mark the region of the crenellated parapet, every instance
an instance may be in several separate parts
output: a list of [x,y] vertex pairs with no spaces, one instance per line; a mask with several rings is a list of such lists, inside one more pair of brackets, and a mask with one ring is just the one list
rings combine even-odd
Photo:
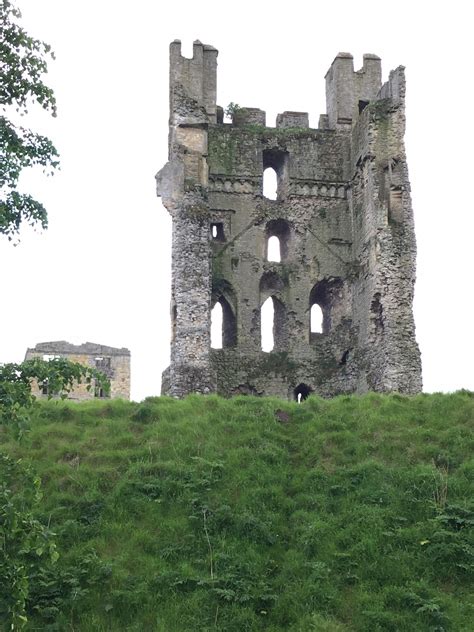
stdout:
[[[308,112],[285,111],[277,115],[275,127],[268,126],[264,109],[232,106],[224,117],[224,109],[216,105],[216,49],[195,41],[192,59],[183,58],[179,40],[170,46],[170,114],[169,161],[157,175],[157,193],[173,217],[171,324],[171,364],[163,376],[163,392],[178,397],[191,392],[230,394],[249,393],[294,398],[314,392],[325,396],[370,390],[415,393],[421,390],[421,367],[413,319],[416,244],[404,144],[405,116],[405,82],[403,66],[391,72],[388,81],[382,85],[380,57],[364,54],[362,69],[355,71],[352,54],[339,52],[326,75],[326,113],[321,115],[318,129],[310,128]],[[262,305],[270,300],[273,311],[273,350],[262,349]],[[211,313],[218,306],[222,315],[222,349],[211,348]],[[265,189],[265,176],[274,171],[274,192]],[[315,307],[321,315],[320,329],[312,326]],[[278,244],[279,258],[271,256],[270,243]]]
[[334,60],[326,75],[326,111],[328,129],[337,129],[338,127],[350,125],[357,120],[359,114],[371,100],[376,99],[381,86],[381,60],[378,56],[366,53],[363,57],[363,67],[359,70],[354,72],[353,56],[349,53],[339,53]]
[[170,125],[184,124],[216,123],[217,56],[218,52],[214,47],[203,44],[197,40],[193,43],[193,57],[189,59],[181,55],[181,40],[175,40],[170,45]]

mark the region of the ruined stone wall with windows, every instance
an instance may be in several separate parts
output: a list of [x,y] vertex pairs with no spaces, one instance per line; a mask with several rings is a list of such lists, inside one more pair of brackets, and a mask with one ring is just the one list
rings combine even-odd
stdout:
[[[256,108],[233,108],[231,122],[224,122],[223,109],[216,106],[217,50],[195,41],[193,59],[182,58],[179,40],[170,46],[170,107],[169,161],[157,175],[157,190],[173,219],[171,316],[172,320],[171,363],[163,376],[162,392],[179,397],[191,392],[216,392],[227,396],[247,393],[299,398],[314,392],[325,396],[371,390],[415,393],[421,390],[421,364],[415,337],[412,309],[416,248],[404,143],[404,68],[393,71],[382,87],[380,58],[365,54],[363,68],[354,73],[352,55],[340,52],[326,75],[327,114],[321,116],[318,129],[309,128],[308,113],[286,112],[278,115],[275,127],[266,127],[266,113]],[[273,348],[262,349],[261,314],[267,307],[273,311]],[[217,307],[222,319],[222,348],[211,349],[211,312]],[[269,170],[274,170],[275,194],[264,191],[264,180]]]
[[[46,361],[61,357],[98,370],[105,374],[110,381],[110,391],[107,395],[101,386],[93,384],[88,391],[86,383],[76,384],[74,388],[68,395],[68,399],[80,401],[98,398],[115,398],[130,399],[130,351],[125,348],[116,348],[89,342],[79,345],[74,345],[65,341],[52,341],[37,344],[34,348],[27,349],[25,361],[37,357]],[[35,396],[41,398],[45,398],[56,395],[50,392],[47,383],[38,384],[35,380],[32,384],[32,391]]]

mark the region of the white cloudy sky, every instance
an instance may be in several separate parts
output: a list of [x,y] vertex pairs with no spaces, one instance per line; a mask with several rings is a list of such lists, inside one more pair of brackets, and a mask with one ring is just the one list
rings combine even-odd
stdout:
[[468,3],[462,0],[421,2],[401,0],[389,3],[378,0],[323,2],[254,2],[127,0],[19,0],[27,30],[53,45],[58,60],[51,64],[48,80],[58,99],[58,118],[53,120],[39,112],[31,113],[30,124],[53,139],[61,155],[61,171],[50,179],[37,172],[24,176],[22,186],[43,201],[49,210],[50,227],[44,235],[25,231],[18,247],[0,241],[1,298],[0,361],[21,361],[27,347],[42,341],[64,339],[74,343],[90,341],[132,349],[132,395],[135,400],[160,393],[160,375],[169,360],[170,219],[155,194],[154,175],[167,159],[168,79],[168,44],[177,37],[183,41],[183,53],[189,54],[194,38],[219,48],[218,103],[225,107],[230,101],[267,110],[267,124],[273,125],[277,113],[286,110],[310,111],[310,125],[316,128],[319,114],[325,110],[324,74],[338,51],[352,51],[358,69],[365,51],[381,55],[385,79],[390,69],[402,64],[407,67],[407,146],[418,242],[418,274],[415,309],[417,335],[422,351],[425,391],[474,390],[473,279],[474,206],[471,193],[473,157],[471,30]]

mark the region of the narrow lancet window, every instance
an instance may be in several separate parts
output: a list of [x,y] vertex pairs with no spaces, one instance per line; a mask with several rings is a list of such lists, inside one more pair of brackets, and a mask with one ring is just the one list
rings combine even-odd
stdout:
[[212,310],[211,315],[211,348],[217,349],[221,349],[223,346],[222,341],[223,343],[223,311],[221,303],[217,302]]
[[273,332],[274,328],[274,305],[272,297],[269,297],[263,304],[261,308],[261,345],[262,351],[269,352],[273,350],[274,346],[274,336]]

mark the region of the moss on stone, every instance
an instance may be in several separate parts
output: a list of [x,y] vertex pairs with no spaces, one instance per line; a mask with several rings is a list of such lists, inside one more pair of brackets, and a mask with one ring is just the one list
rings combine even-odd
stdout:
[[271,372],[283,375],[291,381],[291,375],[297,370],[297,365],[294,361],[290,359],[288,352],[283,352],[271,351],[271,352],[264,354],[262,359],[259,363],[254,365],[253,374],[260,374],[263,376]]

